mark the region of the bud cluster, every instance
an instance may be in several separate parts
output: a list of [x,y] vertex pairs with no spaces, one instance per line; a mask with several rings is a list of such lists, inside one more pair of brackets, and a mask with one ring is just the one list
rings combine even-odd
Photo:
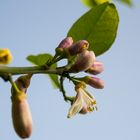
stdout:
[[68,65],[72,66],[70,68],[69,66],[68,72],[71,73],[75,73],[88,70],[92,65],[95,60],[95,55],[93,51],[89,51],[88,48],[89,48],[89,44],[86,40],[82,40],[78,41],[75,43],[73,43],[73,41],[72,37],[68,37],[63,40],[62,40],[58,46],[55,50],[56,51],[56,55],[64,56],[62,57],[68,59]]
[[[88,85],[94,88],[99,89],[103,89],[104,87],[104,82],[99,78],[95,77],[95,75],[99,74],[104,70],[103,65],[104,64],[99,61],[97,61],[95,55],[93,51],[89,50],[89,45],[88,41],[84,40],[80,40],[76,42],[73,41],[72,37],[65,37],[67,38],[63,39],[55,50],[55,54],[53,58],[52,56],[49,62],[46,60],[45,64],[38,67],[38,66],[33,68],[33,71],[30,66],[30,68],[26,67],[25,70],[26,75],[21,76],[14,81],[13,82],[12,75],[13,74],[8,71],[8,76],[4,79],[8,79],[12,85],[11,90],[11,96],[12,106],[11,110],[12,114],[12,120],[14,129],[17,134],[20,138],[27,138],[31,136],[32,131],[33,127],[33,123],[29,105],[27,99],[27,90],[30,85],[30,82],[33,74],[37,73],[41,73],[41,69],[46,74],[48,69],[48,74],[53,74],[57,74],[60,79],[58,82],[60,90],[63,94],[64,100],[66,101],[70,101],[71,105],[70,109],[69,109],[67,117],[70,118],[77,114],[78,113],[82,114],[86,114],[95,110],[97,110],[97,105],[95,97],[88,92],[86,88],[87,86]],[[65,78],[69,79],[74,84],[76,95],[72,97],[67,96],[64,88],[64,84],[63,82]],[[11,55],[9,51],[6,49],[2,49],[4,50],[0,50],[0,64],[5,64],[9,63],[11,59]],[[59,67],[58,65],[53,65],[59,61],[64,60],[62,59],[67,59],[67,64],[63,66]],[[76,74],[80,72],[84,72],[84,77],[78,77]],[[23,70],[22,69],[18,70],[23,72]],[[15,67],[14,69],[14,75],[15,73]],[[75,76],[71,75],[74,74]],[[52,69],[52,73],[51,72]]]
[[[101,73],[104,70],[103,65],[104,64],[99,61],[97,61],[95,56],[94,52],[89,50],[89,43],[85,40],[81,40],[74,43],[73,42],[72,37],[68,37],[63,40],[60,43],[56,49],[56,54],[62,56],[68,60],[68,63],[66,67],[66,72],[70,74],[73,73],[85,72],[86,74],[88,73],[92,75],[96,75]],[[85,114],[94,110],[97,109],[96,105],[96,101],[94,97],[89,93],[88,93],[86,89],[86,85],[89,85],[94,88],[99,89],[103,89],[104,87],[104,83],[101,79],[94,76],[86,76],[82,77],[78,77],[80,78],[74,77],[69,80],[72,80],[75,85],[76,96],[75,96],[71,102],[71,107],[69,110],[68,114],[68,118],[70,118],[75,115],[77,114],[75,113]]]

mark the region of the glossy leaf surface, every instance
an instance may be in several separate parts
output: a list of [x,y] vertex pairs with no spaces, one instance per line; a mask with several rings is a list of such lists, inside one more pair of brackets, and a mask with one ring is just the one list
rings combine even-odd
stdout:
[[107,2],[107,3],[102,4],[94,7],[91,9],[75,22],[69,31],[67,35],[73,37],[74,41],[76,42],[76,41],[84,39],[88,41],[90,45],[90,49],[94,51],[96,55],[97,56],[102,54],[108,50],[112,45],[115,40],[117,32],[119,20],[118,14],[114,4],[111,4]]

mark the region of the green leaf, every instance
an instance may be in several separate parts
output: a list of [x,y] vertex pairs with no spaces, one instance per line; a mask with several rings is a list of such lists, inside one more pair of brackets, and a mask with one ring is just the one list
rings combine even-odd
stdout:
[[53,74],[48,74],[51,80],[53,87],[57,89],[58,88],[59,89],[60,88],[60,84],[58,78],[58,76]]
[[132,1],[130,0],[117,0],[124,3],[130,6],[132,6]]
[[[53,58],[50,54],[46,53],[45,54],[33,55],[29,55],[27,58],[27,60],[36,65],[40,66],[44,65]],[[48,74],[52,82],[54,88],[59,88],[60,86],[58,78],[58,76],[53,74]],[[50,67],[55,68],[57,67],[57,66],[56,62],[55,64],[54,64]]]
[[71,36],[74,40],[76,43],[76,41],[84,39],[88,41],[90,45],[90,49],[94,51],[96,56],[100,55],[107,51],[110,48],[114,41],[116,37],[117,30],[119,21],[119,17],[116,9],[114,5],[115,4],[105,3],[98,6],[96,6],[91,9],[86,13],[79,19],[75,22],[67,34],[67,36]]
[[111,0],[81,0],[81,2],[85,5],[89,7],[93,7],[98,5],[101,4],[106,3],[104,2],[109,2]]
[[[52,82],[53,87],[56,88],[60,88],[60,83],[59,82],[58,75],[50,74],[48,74]],[[54,64],[50,67],[55,68],[57,67],[57,63]]]
[[50,54],[46,54],[45,52],[45,54],[31,55],[28,56],[27,59],[29,61],[36,65],[41,66],[46,64],[47,62],[48,61],[53,58],[52,57]]

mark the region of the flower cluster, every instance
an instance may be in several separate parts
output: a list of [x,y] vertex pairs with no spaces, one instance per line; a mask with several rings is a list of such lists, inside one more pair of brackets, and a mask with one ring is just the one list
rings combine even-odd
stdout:
[[[72,73],[76,73],[84,71],[86,73],[88,73],[92,75],[96,75],[101,73],[104,70],[103,65],[104,64],[99,61],[97,61],[95,55],[93,51],[88,50],[89,48],[89,43],[85,40],[81,40],[74,43],[71,37],[67,37],[60,43],[56,49],[56,54],[60,55],[67,59],[68,61],[68,65],[65,67],[67,67],[66,72],[70,74]],[[94,76],[86,76],[82,77],[71,77],[70,80],[72,80],[75,86],[76,95],[71,101],[72,104],[70,110],[69,108],[68,117],[69,119],[78,113],[85,114],[94,110],[97,110],[96,101],[94,97],[86,90],[86,85],[89,85],[94,88],[100,89],[104,88],[104,83],[101,79]]]
[[[97,89],[101,89],[104,88],[104,82],[99,78],[95,77],[95,75],[100,74],[103,70],[103,65],[101,62],[97,61],[95,55],[93,51],[89,50],[89,43],[85,40],[80,40],[76,42],[73,41],[72,37],[67,37],[63,39],[55,50],[55,55],[47,58],[47,60],[41,66],[31,67],[25,67],[25,73],[23,73],[23,69],[21,67],[17,73],[18,74],[25,74],[20,76],[14,81],[12,77],[15,73],[15,68],[11,68],[8,72],[4,72],[5,67],[1,67],[0,70],[4,75],[0,76],[6,81],[8,81],[12,84],[11,91],[11,99],[12,105],[11,109],[13,126],[18,136],[24,139],[30,137],[32,132],[33,126],[32,116],[30,110],[26,95],[28,87],[30,86],[30,82],[33,75],[37,73],[41,73],[56,74],[56,77],[61,79],[58,80],[59,88],[63,95],[65,101],[70,101],[71,105],[70,109],[69,109],[67,117],[70,118],[74,116],[79,113],[82,114],[86,114],[95,110],[97,110],[97,105],[95,97],[87,91],[87,85]],[[76,94],[74,97],[67,96],[64,86],[64,81],[66,78],[73,83]],[[0,50],[0,64],[8,64],[11,59],[11,55],[8,49]],[[58,62],[64,59],[68,62],[63,66],[59,67]],[[84,72],[84,76],[80,77],[76,74],[80,72]],[[13,69],[13,71],[9,72]]]

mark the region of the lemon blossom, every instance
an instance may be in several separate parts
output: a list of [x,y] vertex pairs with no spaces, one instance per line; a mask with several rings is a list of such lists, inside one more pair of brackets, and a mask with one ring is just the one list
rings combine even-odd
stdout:
[[96,109],[97,109],[96,105],[96,101],[94,97],[89,94],[85,89],[86,88],[81,85],[79,87],[79,85],[75,87],[75,89],[76,93],[77,93],[72,105],[69,110],[68,115],[67,117],[70,118],[77,114],[78,113],[85,114],[89,112],[91,112]]

